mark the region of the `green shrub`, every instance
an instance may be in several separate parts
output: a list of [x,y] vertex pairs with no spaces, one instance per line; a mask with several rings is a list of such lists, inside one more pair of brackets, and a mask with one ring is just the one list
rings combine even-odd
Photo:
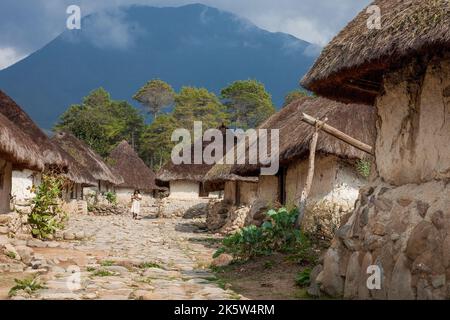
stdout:
[[15,283],[16,283],[14,287],[11,288],[8,294],[11,297],[16,295],[18,291],[23,290],[29,294],[31,294],[36,291],[40,289],[44,289],[45,287],[41,284],[40,283],[37,277],[33,277],[31,278],[24,279],[22,280],[18,279],[14,279]]
[[282,208],[277,211],[273,210],[269,210],[266,214],[268,219],[259,227],[253,225],[246,227],[231,235],[223,239],[222,246],[215,252],[214,257],[218,257],[221,253],[227,253],[233,256],[234,260],[247,260],[257,256],[268,255],[274,252],[295,252],[306,246],[310,246],[306,238],[294,225],[298,215],[298,209],[295,208],[289,211],[285,208]]
[[105,193],[105,197],[109,204],[116,205],[117,203],[117,197],[116,193],[112,192],[109,192],[109,191]]
[[311,273],[311,269],[309,268],[305,268],[305,269],[298,273],[295,280],[297,286],[304,287],[309,285],[311,281],[310,277]]
[[32,201],[32,206],[31,211],[28,215],[28,222],[31,227],[32,235],[37,238],[46,239],[54,235],[56,231],[64,228],[64,221],[66,220],[67,216],[62,210],[60,206],[60,197],[65,180],[62,176],[51,174],[43,174],[40,185],[37,187],[36,194]]
[[362,177],[367,178],[370,176],[371,166],[371,165],[370,161],[364,160],[358,160],[356,163],[356,169],[357,171]]

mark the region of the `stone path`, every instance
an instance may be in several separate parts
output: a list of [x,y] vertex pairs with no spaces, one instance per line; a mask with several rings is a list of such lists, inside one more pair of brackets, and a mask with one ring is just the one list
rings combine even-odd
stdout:
[[[210,247],[211,235],[193,232],[197,229],[192,220],[178,219],[154,219],[147,217],[137,221],[128,216],[118,216],[71,216],[68,225],[67,232],[85,236],[83,240],[64,241],[63,246],[59,245],[55,248],[35,248],[35,252],[47,265],[51,262],[47,273],[42,276],[46,288],[36,291],[33,295],[33,299],[239,299],[243,297],[220,285],[208,268],[214,248]],[[25,299],[20,294],[13,299]],[[44,267],[38,265],[36,269]]]

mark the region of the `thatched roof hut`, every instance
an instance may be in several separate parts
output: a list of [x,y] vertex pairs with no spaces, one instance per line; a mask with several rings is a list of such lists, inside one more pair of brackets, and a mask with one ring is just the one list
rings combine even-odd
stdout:
[[381,10],[381,29],[370,29],[366,26],[371,14],[364,10],[337,35],[323,51],[313,67],[302,81],[303,86],[321,95],[341,101],[373,104],[381,89],[382,77],[385,71],[401,67],[413,57],[424,56],[429,52],[436,54],[450,48],[450,30],[449,26],[450,4],[449,0],[378,0],[371,3],[379,6]]
[[31,141],[38,145],[47,167],[57,168],[62,171],[67,170],[68,162],[46,135],[33,121],[13,100],[2,91],[0,89],[0,112],[22,131],[29,136]]
[[126,188],[139,189],[143,191],[150,191],[156,189],[155,180],[155,174],[143,161],[137,154],[133,148],[129,145],[127,141],[122,141],[111,153],[107,161],[110,166],[119,174],[123,177],[124,182],[117,186]]
[[98,154],[93,151],[88,145],[71,134],[67,132],[57,132],[53,138],[63,150],[76,160],[76,162],[86,170],[98,181],[105,181],[115,185],[123,183],[123,178],[114,173]]
[[45,166],[45,160],[42,155],[39,146],[24,132],[20,129],[6,117],[0,113],[0,158],[13,163],[14,168],[19,169],[29,169],[38,171],[42,171]]
[[[185,180],[197,182],[202,183],[207,172],[214,166],[203,163],[201,164],[194,164],[194,143],[191,146],[191,164],[183,164],[175,165],[170,159],[157,173],[157,180],[164,182],[174,181],[179,180]],[[227,129],[224,125],[217,129],[221,130],[224,137]],[[202,141],[202,150],[212,142]],[[226,147],[224,142],[224,148]],[[226,152],[225,148],[224,153]]]
[[[304,113],[321,120],[328,118],[327,123],[339,130],[369,145],[374,145],[376,134],[375,124],[376,114],[373,107],[365,105],[348,104],[348,105],[322,98],[305,97],[295,101],[289,105],[285,107],[265,121],[259,128],[262,129],[279,129],[279,156],[280,166],[300,158],[307,157],[311,138],[314,132],[314,128],[300,120]],[[345,159],[364,159],[368,157],[367,154],[355,148],[324,132],[320,132],[317,145],[317,153],[326,154],[332,154]],[[260,165],[252,165],[248,164],[242,165],[235,165],[228,168],[230,174],[236,174],[240,176],[246,176],[259,175],[260,171]],[[269,145],[270,147],[270,135],[268,135]],[[247,146],[247,156],[249,146]]]

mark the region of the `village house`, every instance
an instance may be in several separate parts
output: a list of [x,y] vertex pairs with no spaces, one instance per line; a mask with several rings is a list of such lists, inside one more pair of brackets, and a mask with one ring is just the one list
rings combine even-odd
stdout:
[[[445,299],[449,297],[450,247],[450,112],[450,2],[445,0],[425,1],[394,1],[380,0],[374,2],[382,11],[381,29],[367,29],[368,14],[365,9],[338,34],[324,50],[314,66],[301,82],[305,87],[317,93],[340,101],[364,103],[376,106],[378,119],[375,149],[375,165],[369,186],[362,189],[355,210],[338,231],[331,247],[324,256],[323,267],[319,266],[312,274],[318,274],[316,281],[322,290],[331,295],[365,299]],[[379,269],[381,287],[372,290],[367,288],[367,267],[375,264]],[[359,111],[355,110],[354,116],[358,116]]]
[[96,182],[94,186],[86,187],[85,184],[89,183],[90,179],[84,183],[78,183],[75,185],[76,189],[74,192],[77,198],[97,195],[115,191],[115,186],[123,183],[123,178],[112,170],[103,160],[100,155],[94,152],[87,144],[80,140],[70,133],[61,131],[56,133],[53,137],[53,141],[56,143],[66,152],[85,170],[94,178]]
[[135,190],[139,190],[143,198],[143,202],[150,203],[153,198],[152,192],[158,188],[155,183],[155,174],[143,161],[138,155],[133,148],[129,145],[127,141],[122,141],[110,154],[106,162],[123,178],[124,182],[116,186],[115,190],[118,202],[127,206],[131,201],[131,197]]
[[[242,192],[236,193],[236,184],[231,179],[226,183],[225,198],[243,198],[251,207],[246,218],[246,224],[261,224],[268,208],[282,206],[292,207],[297,205],[304,187],[308,171],[308,160],[310,140],[314,132],[314,127],[300,121],[304,113],[318,119],[327,119],[326,123],[351,136],[370,145],[374,143],[375,135],[375,115],[373,107],[351,104],[347,105],[321,98],[304,97],[293,102],[265,121],[259,129],[279,129],[279,155],[280,167],[276,175],[260,175],[261,165],[240,165],[217,165],[206,177],[211,180],[229,176],[250,177],[258,177],[256,184],[243,183]],[[371,156],[334,138],[325,132],[320,132],[316,149],[315,173],[308,199],[308,206],[304,221],[304,228],[314,234],[332,238],[344,214],[352,210],[360,187],[367,183],[367,178],[356,169],[360,163],[370,166]]]
[[4,115],[0,113],[0,214],[4,214],[11,211],[11,206],[12,174],[13,170],[29,170],[33,172],[41,172],[45,167],[45,160],[42,155],[39,147],[26,133],[21,130]]
[[[68,161],[54,144],[50,140],[47,136],[19,106],[8,96],[4,92],[0,91],[0,113],[10,120],[17,128],[25,133],[29,138],[33,142],[38,146],[44,160],[45,169],[51,171],[59,173],[67,172],[68,168]],[[18,168],[13,170],[12,175],[12,179],[11,194],[14,205],[20,207],[28,207],[32,198],[34,197],[33,188],[38,186],[41,178],[42,170],[35,170],[27,168]]]

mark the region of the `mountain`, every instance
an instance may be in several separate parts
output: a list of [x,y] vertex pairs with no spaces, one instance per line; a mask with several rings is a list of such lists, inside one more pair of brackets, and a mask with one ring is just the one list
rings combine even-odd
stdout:
[[131,97],[148,79],[160,78],[171,84],[177,90],[184,85],[202,86],[217,93],[225,86],[235,80],[254,78],[263,82],[277,105],[281,105],[284,96],[288,91],[298,88],[298,82],[315,60],[317,50],[313,45],[287,34],[268,32],[257,27],[250,22],[230,13],[202,5],[195,4],[179,7],[162,7],[132,6],[95,14],[83,18],[81,30],[67,30],[47,45],[11,67],[0,71],[0,87],[18,102],[41,127],[49,130],[69,105],[77,103],[92,90],[102,86],[109,91],[114,99],[128,100],[133,103]]

